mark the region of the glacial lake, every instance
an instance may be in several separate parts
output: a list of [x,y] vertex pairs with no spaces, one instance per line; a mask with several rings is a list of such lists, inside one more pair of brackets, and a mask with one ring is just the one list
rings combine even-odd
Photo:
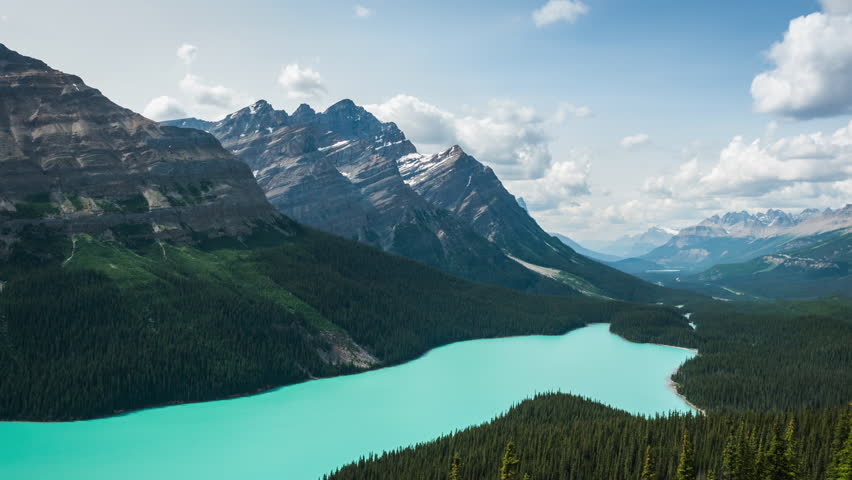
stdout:
[[599,323],[559,336],[537,336],[468,341],[438,348],[407,364],[360,374],[312,381],[249,397],[145,410],[113,418],[67,423],[0,423],[0,478],[20,480],[87,480],[252,479],[313,480],[366,454],[419,443],[462,428],[483,423],[537,392],[560,391],[582,395],[630,412],[649,415],[674,411],[690,411],[690,407],[668,387],[669,377],[677,367],[695,354],[690,351],[662,346],[630,343],[608,332],[608,326]]

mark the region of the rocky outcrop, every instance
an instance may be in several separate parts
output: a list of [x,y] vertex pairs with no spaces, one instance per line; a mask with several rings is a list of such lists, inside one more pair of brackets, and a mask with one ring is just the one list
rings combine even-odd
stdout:
[[0,44],[0,229],[6,245],[15,241],[17,233],[30,226],[58,227],[70,233],[103,233],[119,225],[136,225],[136,235],[189,239],[198,232],[210,236],[242,234],[251,230],[256,221],[270,221],[278,217],[256,185],[249,169],[228,151],[211,135],[200,131],[160,125],[113,103],[97,90],[86,85],[81,78],[55,70],[38,60],[21,55]]

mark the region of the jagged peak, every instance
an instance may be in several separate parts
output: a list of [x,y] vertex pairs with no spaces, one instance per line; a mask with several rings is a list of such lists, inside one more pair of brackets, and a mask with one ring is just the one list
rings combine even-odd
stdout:
[[316,111],[309,105],[304,103],[299,105],[299,106],[294,112],[292,116],[295,117],[307,116],[309,115],[311,116],[316,114]]

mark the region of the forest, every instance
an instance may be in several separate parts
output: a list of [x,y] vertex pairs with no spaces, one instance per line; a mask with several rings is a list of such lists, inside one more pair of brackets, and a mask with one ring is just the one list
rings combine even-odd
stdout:
[[460,340],[526,334],[561,334],[591,322],[609,321],[617,313],[677,319],[675,309],[575,297],[536,295],[464,281],[409,260],[356,243],[292,224],[286,226],[286,235],[269,229],[250,238],[200,238],[196,245],[149,241],[132,229],[117,230],[111,241],[78,234],[73,239],[34,232],[0,269],[4,287],[0,297],[0,420],[67,420],[99,417],[151,406],[216,399],[252,393],[313,378],[350,373],[366,367],[333,360],[329,354],[335,341],[349,349],[352,340],[376,359],[372,366],[387,366],[415,358],[433,347]]
[[675,414],[647,418],[626,413],[577,396],[562,394],[545,394],[523,402],[492,422],[465,430],[424,444],[362,459],[326,476],[324,480],[374,480],[385,479],[436,480],[440,479],[461,480],[511,479],[586,480],[630,479],[645,480],[792,480],[796,479],[847,480],[852,474],[852,408],[796,409],[785,411],[711,413],[707,415]]

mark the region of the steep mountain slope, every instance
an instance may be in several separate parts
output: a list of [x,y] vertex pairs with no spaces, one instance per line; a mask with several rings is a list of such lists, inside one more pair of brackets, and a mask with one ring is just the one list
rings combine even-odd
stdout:
[[28,248],[27,242],[17,242],[23,231],[32,232],[40,228],[58,229],[72,233],[110,233],[137,238],[190,238],[194,235],[215,236],[248,233],[258,221],[273,221],[278,216],[265,200],[245,165],[219,145],[213,136],[202,132],[159,125],[113,103],[78,77],[57,71],[38,60],[23,56],[0,45],[0,223],[0,251],[7,253],[14,246]]
[[303,104],[291,116],[262,101],[238,111],[215,123],[191,119],[174,121],[167,124],[204,127],[250,166],[270,202],[282,212],[298,221],[322,230],[372,245],[422,262],[470,280],[492,283],[521,290],[544,293],[577,294],[575,289],[517,264],[459,220],[428,203],[404,183],[398,172],[395,159],[416,150],[394,124],[381,122],[368,112],[349,100],[342,100],[320,114]]
[[271,203],[288,216],[322,230],[383,248],[472,280],[539,292],[584,294],[641,301],[656,302],[669,293],[585,258],[542,230],[489,169],[456,147],[430,157],[422,156],[394,123],[383,123],[350,100],[342,100],[320,114],[303,104],[291,116],[261,101],[213,123],[191,119],[175,120],[167,124],[204,127],[250,166]]
[[588,294],[643,301],[647,301],[667,295],[664,290],[578,254],[558,239],[545,232],[507,190],[491,169],[464,152],[460,147],[454,146],[446,151],[429,156],[412,153],[399,158],[400,171],[406,183],[432,204],[445,209],[472,226],[475,231],[527,266],[550,269],[563,281],[570,283]]
[[587,257],[604,262],[611,262],[620,260],[622,257],[602,253],[586,248],[570,238],[564,235],[556,233],[551,234],[576,252]]

